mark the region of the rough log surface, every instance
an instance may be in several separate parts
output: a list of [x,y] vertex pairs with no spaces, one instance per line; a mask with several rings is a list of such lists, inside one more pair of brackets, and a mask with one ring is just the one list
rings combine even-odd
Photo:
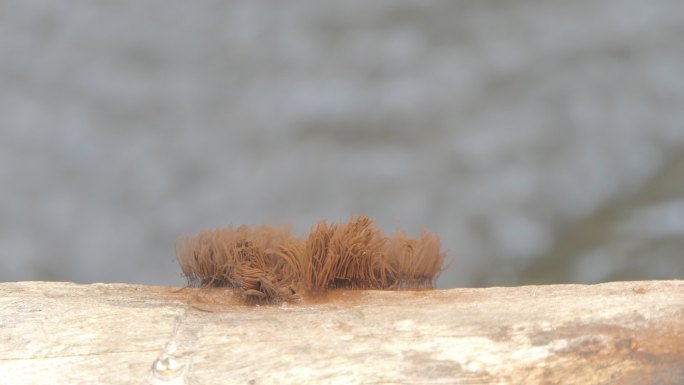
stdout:
[[0,384],[273,384],[323,383],[484,384],[684,384],[684,281],[644,281],[590,285],[562,285],[477,289],[459,289],[410,292],[365,291],[332,292],[325,297],[306,297],[299,305],[244,306],[230,291],[187,289],[118,284],[81,285],[68,283],[30,282],[0,283]]

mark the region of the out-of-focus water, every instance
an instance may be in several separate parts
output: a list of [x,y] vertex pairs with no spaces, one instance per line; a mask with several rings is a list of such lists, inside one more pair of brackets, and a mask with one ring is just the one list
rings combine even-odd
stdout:
[[399,226],[417,235],[423,226],[441,235],[453,264],[440,280],[441,287],[684,277],[684,3],[676,0],[537,1],[531,0],[414,1],[220,2],[121,1],[107,2],[19,0],[0,2],[0,280],[57,280],[183,284],[173,253],[178,235],[227,224],[291,223],[301,233],[319,219],[340,220],[357,213],[372,216],[388,232]]

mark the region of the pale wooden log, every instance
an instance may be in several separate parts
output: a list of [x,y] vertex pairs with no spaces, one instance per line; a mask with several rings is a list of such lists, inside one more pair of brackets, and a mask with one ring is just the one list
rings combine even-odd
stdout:
[[459,289],[410,292],[368,291],[331,292],[327,297],[307,298],[298,305],[244,306],[230,291],[185,289],[118,284],[81,285],[68,283],[28,282],[0,284],[0,384],[329,384],[333,383],[480,384],[684,384],[684,281],[615,282],[593,286],[561,285],[479,289]]

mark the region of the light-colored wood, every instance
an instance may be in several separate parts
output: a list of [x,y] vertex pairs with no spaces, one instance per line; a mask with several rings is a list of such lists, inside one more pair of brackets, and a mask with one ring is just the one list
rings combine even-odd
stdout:
[[648,281],[591,285],[563,285],[478,289],[461,289],[408,292],[368,291],[335,291],[324,297],[307,297],[298,305],[244,306],[230,291],[185,289],[118,284],[81,285],[68,283],[28,282],[0,284],[0,384],[301,384],[395,383],[414,384],[684,384],[684,281]]

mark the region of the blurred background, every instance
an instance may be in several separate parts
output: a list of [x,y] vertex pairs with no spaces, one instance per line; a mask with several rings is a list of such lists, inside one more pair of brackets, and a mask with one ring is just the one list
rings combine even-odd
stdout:
[[184,285],[173,251],[178,236],[229,224],[291,224],[299,234],[321,219],[344,220],[355,214],[370,215],[387,233],[402,227],[415,236],[425,227],[440,235],[453,266],[439,279],[439,287],[480,286],[684,278],[684,3],[680,0],[631,0],[295,1],[74,1],[0,0],[0,281],[49,280]]

